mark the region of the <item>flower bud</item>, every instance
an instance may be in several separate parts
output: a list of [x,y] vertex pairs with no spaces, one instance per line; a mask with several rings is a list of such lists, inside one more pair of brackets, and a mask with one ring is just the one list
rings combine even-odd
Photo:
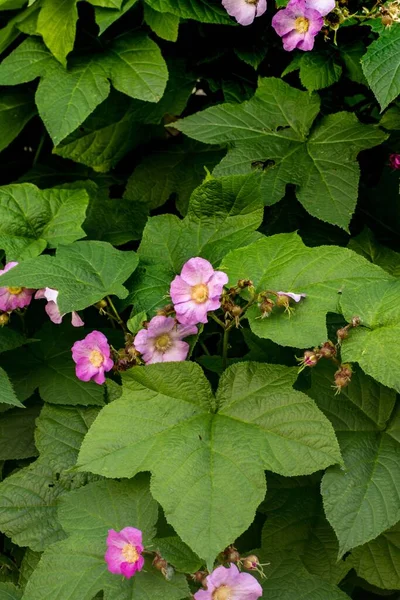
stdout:
[[168,566],[168,564],[166,560],[162,558],[162,556],[158,553],[156,553],[153,560],[152,565],[158,570],[162,572],[166,570]]
[[249,570],[258,570],[258,569],[260,565],[258,557],[254,555],[250,555],[250,556],[242,558],[242,563],[243,567]]
[[266,298],[259,304],[259,308],[261,312],[261,318],[269,317],[269,316],[272,311],[275,304],[271,299],[267,298]]
[[242,279],[238,281],[237,285],[239,289],[244,289],[247,287],[251,287],[254,285],[252,281],[248,279]]
[[277,297],[276,301],[276,305],[280,307],[283,307],[288,308],[290,303],[290,300],[288,296],[281,294],[280,293]]
[[163,316],[167,317],[173,313],[175,312],[175,310],[173,304],[169,304],[167,305],[161,309],[158,309],[156,313],[158,317],[159,316]]
[[236,305],[232,307],[231,313],[233,317],[239,317],[242,313],[243,311],[241,307]]
[[354,316],[353,318],[352,316],[351,323],[352,327],[358,327],[361,323],[361,318],[358,316]]
[[0,327],[3,327],[8,324],[8,323],[10,319],[9,315],[7,313],[3,313],[1,314],[0,315]]
[[228,289],[227,295],[233,298],[237,296],[237,292],[236,288],[232,287]]
[[196,583],[204,585],[204,587],[206,587],[206,583],[205,581],[208,575],[208,572],[206,571],[197,571],[197,572],[191,575],[191,579]]
[[105,309],[108,305],[107,300],[105,299],[103,299],[98,302],[97,302],[95,306],[99,309]]
[[400,154],[391,154],[389,157],[389,163],[391,168],[395,170],[399,170],[400,168]]
[[386,27],[390,27],[393,23],[394,22],[390,14],[383,14],[381,20],[382,24]]
[[326,358],[329,359],[335,357],[337,353],[335,345],[330,341],[326,341],[320,348],[319,353],[322,358]]
[[228,546],[224,551],[222,555],[222,558],[223,562],[233,563],[237,564],[240,560],[240,554],[234,546]]
[[314,367],[318,363],[319,357],[314,351],[305,351],[303,357],[303,362],[304,366],[310,367]]
[[352,373],[351,365],[347,364],[342,364],[339,369],[335,372],[334,377],[335,384],[333,389],[336,389],[336,394],[340,393],[342,389],[348,385],[351,381]]
[[343,340],[347,338],[348,338],[349,334],[347,327],[345,327],[338,329],[337,332],[336,332],[339,343]]

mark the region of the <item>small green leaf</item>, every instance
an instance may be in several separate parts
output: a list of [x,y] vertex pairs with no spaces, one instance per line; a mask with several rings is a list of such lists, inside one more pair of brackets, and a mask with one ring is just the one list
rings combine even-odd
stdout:
[[121,17],[136,4],[138,0],[123,0],[122,6],[120,10],[112,10],[98,6],[95,7],[95,16],[96,22],[99,28],[99,33],[100,35],[106,31],[109,27]]
[[357,40],[348,44],[340,44],[339,49],[346,70],[346,74],[349,78],[349,79],[358,83],[366,85],[367,83],[362,69],[361,60],[362,57],[365,53],[365,45],[361,40]]
[[147,320],[147,316],[146,312],[143,312],[143,311],[131,316],[127,323],[127,326],[129,330],[132,334],[136,334],[139,330],[143,328],[143,322]]
[[350,248],[374,264],[378,265],[387,272],[395,277],[400,277],[400,254],[389,248],[378,243],[375,239],[372,232],[366,227],[361,233],[350,240],[348,247]]
[[171,13],[185,19],[194,19],[201,22],[219,24],[234,24],[218,0],[146,0],[147,4],[156,11],[163,13]]
[[352,554],[352,560],[358,575],[366,580],[370,583],[380,588],[392,590],[400,589],[400,523],[399,523],[370,542],[356,549]]
[[0,582],[0,594],[1,600],[21,600],[23,592],[20,588],[17,588],[13,583]]
[[154,32],[159,37],[168,41],[176,42],[178,37],[179,24],[180,20],[179,16],[169,13],[156,11],[147,4],[144,4],[144,17],[147,24]]
[[99,301],[107,295],[115,295],[121,298],[126,297],[127,291],[123,284],[136,268],[138,261],[136,253],[132,251],[124,252],[116,250],[109,243],[94,241],[85,241],[59,247],[55,257],[44,255],[35,258],[26,260],[4,275],[1,283],[5,286],[21,286],[35,289],[50,287],[59,290],[58,304],[61,313],[81,310]]
[[6,411],[0,414],[0,460],[8,460],[23,459],[37,456],[38,453],[35,446],[34,436],[35,424],[35,420],[40,411],[40,405],[29,405],[23,412],[19,408]]
[[380,105],[382,110],[400,94],[400,23],[394,23],[391,27],[387,28],[380,34],[379,38],[370,45],[362,59],[362,66],[364,74],[368,82]]
[[36,113],[36,108],[32,97],[25,93],[16,92],[7,90],[3,90],[0,100],[0,127],[2,134],[0,141],[0,151],[7,147],[19,134]]
[[12,384],[6,372],[3,368],[0,367],[0,386],[1,394],[0,392],[1,403],[9,405],[17,406],[23,408],[24,408],[20,401],[19,401]]
[[21,334],[14,330],[9,327],[4,327],[0,329],[0,353],[17,348],[23,345],[27,342],[26,338]]
[[175,569],[184,573],[193,573],[200,569],[203,564],[202,560],[185,544],[180,539],[177,535],[173,537],[158,538],[154,540],[154,544],[157,550],[167,562],[174,566]]
[[78,20],[77,0],[43,0],[37,23],[37,31],[43,38],[44,42],[55,57],[63,66],[66,66],[66,57],[72,50],[74,46],[77,18]]
[[340,79],[342,72],[342,67],[335,61],[335,56],[328,52],[314,52],[302,54],[299,62],[300,78],[302,85],[310,92],[328,87],[334,84]]

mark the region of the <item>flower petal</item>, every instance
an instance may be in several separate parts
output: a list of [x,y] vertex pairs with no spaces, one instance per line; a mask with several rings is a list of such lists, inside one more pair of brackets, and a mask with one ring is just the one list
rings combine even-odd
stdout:
[[253,22],[256,15],[256,6],[248,3],[244,0],[222,0],[222,4],[229,15],[234,17],[238,23],[245,26],[249,25]]
[[62,316],[60,312],[57,304],[53,301],[48,301],[45,307],[45,310],[51,321],[56,324],[61,324],[62,320]]
[[183,267],[181,273],[181,278],[188,284],[192,286],[196,285],[200,283],[207,283],[211,278],[214,272],[214,270],[210,262],[200,257],[196,257],[187,261]]
[[170,294],[173,304],[175,304],[191,300],[191,290],[192,286],[183,280],[181,276],[177,275],[171,283],[170,290]]
[[163,356],[163,362],[175,362],[187,360],[186,359],[190,348],[188,343],[180,340],[176,340],[171,348],[166,351]]
[[202,304],[198,304],[193,301],[182,303],[175,306],[176,313],[176,317],[179,322],[184,325],[194,325],[198,323],[207,323],[207,306],[209,301]]
[[161,315],[153,317],[150,322],[147,329],[148,335],[150,337],[157,337],[165,333],[169,333],[173,329],[175,325],[175,320],[171,317],[167,317]]

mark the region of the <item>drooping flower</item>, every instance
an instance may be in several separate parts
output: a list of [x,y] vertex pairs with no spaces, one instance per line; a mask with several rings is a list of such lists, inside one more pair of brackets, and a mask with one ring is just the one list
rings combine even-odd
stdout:
[[136,350],[142,354],[142,357],[146,364],[165,362],[171,362],[184,361],[188,355],[189,349],[189,344],[181,340],[186,337],[197,333],[197,327],[192,325],[184,325],[177,323],[173,318],[160,315],[153,318],[148,324],[147,329],[143,329],[138,332],[134,340],[134,346]]
[[392,169],[399,170],[400,168],[400,154],[391,154],[389,157],[389,163]]
[[121,574],[127,578],[131,578],[138,571],[142,570],[144,563],[144,559],[142,555],[144,548],[142,542],[142,532],[138,529],[131,527],[125,527],[119,532],[112,529],[108,531],[107,544],[107,550],[105,554],[105,559],[109,571],[114,574]]
[[267,0],[222,0],[222,4],[230,16],[234,17],[239,24],[244,25],[249,25],[253,22],[255,18],[260,16],[265,13],[267,6]]
[[[62,320],[66,313],[61,314],[57,302],[57,298],[59,293],[57,290],[50,288],[44,288],[37,291],[35,295],[35,299],[46,299],[47,303],[45,309],[46,312],[52,322],[56,324],[61,324]],[[71,322],[74,327],[79,327],[84,325],[84,323],[76,311],[71,312]]]
[[207,590],[199,590],[194,595],[195,600],[256,600],[262,596],[262,588],[254,576],[248,573],[241,573],[236,565],[231,563],[230,567],[226,568],[222,566],[216,568],[205,580],[207,586]]
[[75,342],[72,348],[72,355],[73,359],[76,364],[76,376],[81,380],[86,382],[92,380],[101,385],[105,382],[105,373],[111,370],[113,366],[113,361],[110,357],[110,348],[106,336],[102,333],[98,331],[93,331],[82,340]]
[[293,299],[297,304],[301,299],[306,297],[306,294],[302,293],[298,294],[289,292],[284,292],[280,291],[276,293],[280,296],[287,297]]
[[[311,8],[319,12],[321,16],[325,16],[334,9],[336,4],[335,0],[305,0],[305,4],[307,8]],[[295,3],[297,0],[290,0],[289,4]]]
[[[29,305],[32,299],[32,295],[34,294],[35,290],[22,287],[0,287],[0,311],[6,312],[14,310],[18,308],[22,308]],[[4,270],[0,270],[0,276],[8,271],[18,265],[18,262],[10,262],[4,266]]]
[[282,38],[283,46],[286,51],[291,51],[297,48],[304,51],[312,50],[314,43],[314,39],[324,24],[324,20],[320,12],[313,8],[309,8],[305,0],[292,0],[286,8],[277,12],[272,19],[272,25],[275,30]]
[[222,293],[223,287],[228,281],[228,276],[223,272],[214,270],[211,264],[206,260],[198,256],[187,261],[183,267],[180,275],[177,275],[171,284],[170,291],[171,298],[175,308],[177,321],[185,325],[193,325],[199,323],[207,323],[207,312],[216,310],[221,306],[220,297]]

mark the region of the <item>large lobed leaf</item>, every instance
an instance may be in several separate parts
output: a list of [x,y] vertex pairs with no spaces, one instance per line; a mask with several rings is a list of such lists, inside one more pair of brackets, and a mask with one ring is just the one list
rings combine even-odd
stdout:
[[370,45],[362,59],[362,65],[364,74],[383,111],[400,93],[400,24],[396,22],[392,26],[387,28],[380,34],[379,38]]
[[262,191],[265,204],[273,204],[283,198],[287,183],[295,184],[297,197],[311,215],[347,230],[356,205],[358,194],[359,168],[356,159],[360,151],[382,143],[387,136],[374,126],[361,124],[353,114],[342,112],[326,116],[313,127],[313,122],[319,111],[320,103],[317,96],[302,92],[275,78],[260,79],[256,93],[252,99],[239,105],[228,104],[212,107],[175,123],[175,127],[194,139],[207,143],[229,143],[228,154],[214,170],[215,175],[245,174],[257,167],[262,167]]
[[154,365],[129,371],[124,376],[124,394],[101,412],[84,441],[78,461],[79,468],[110,477],[131,477],[140,471],[149,470],[153,473],[152,493],[163,507],[167,519],[186,543],[211,566],[217,553],[234,540],[253,520],[255,511],[265,494],[264,470],[268,469],[286,475],[307,474],[341,460],[333,430],[327,421],[306,396],[292,389],[297,374],[295,369],[256,363],[242,363],[229,368],[223,375],[215,399],[199,365],[192,363]]

